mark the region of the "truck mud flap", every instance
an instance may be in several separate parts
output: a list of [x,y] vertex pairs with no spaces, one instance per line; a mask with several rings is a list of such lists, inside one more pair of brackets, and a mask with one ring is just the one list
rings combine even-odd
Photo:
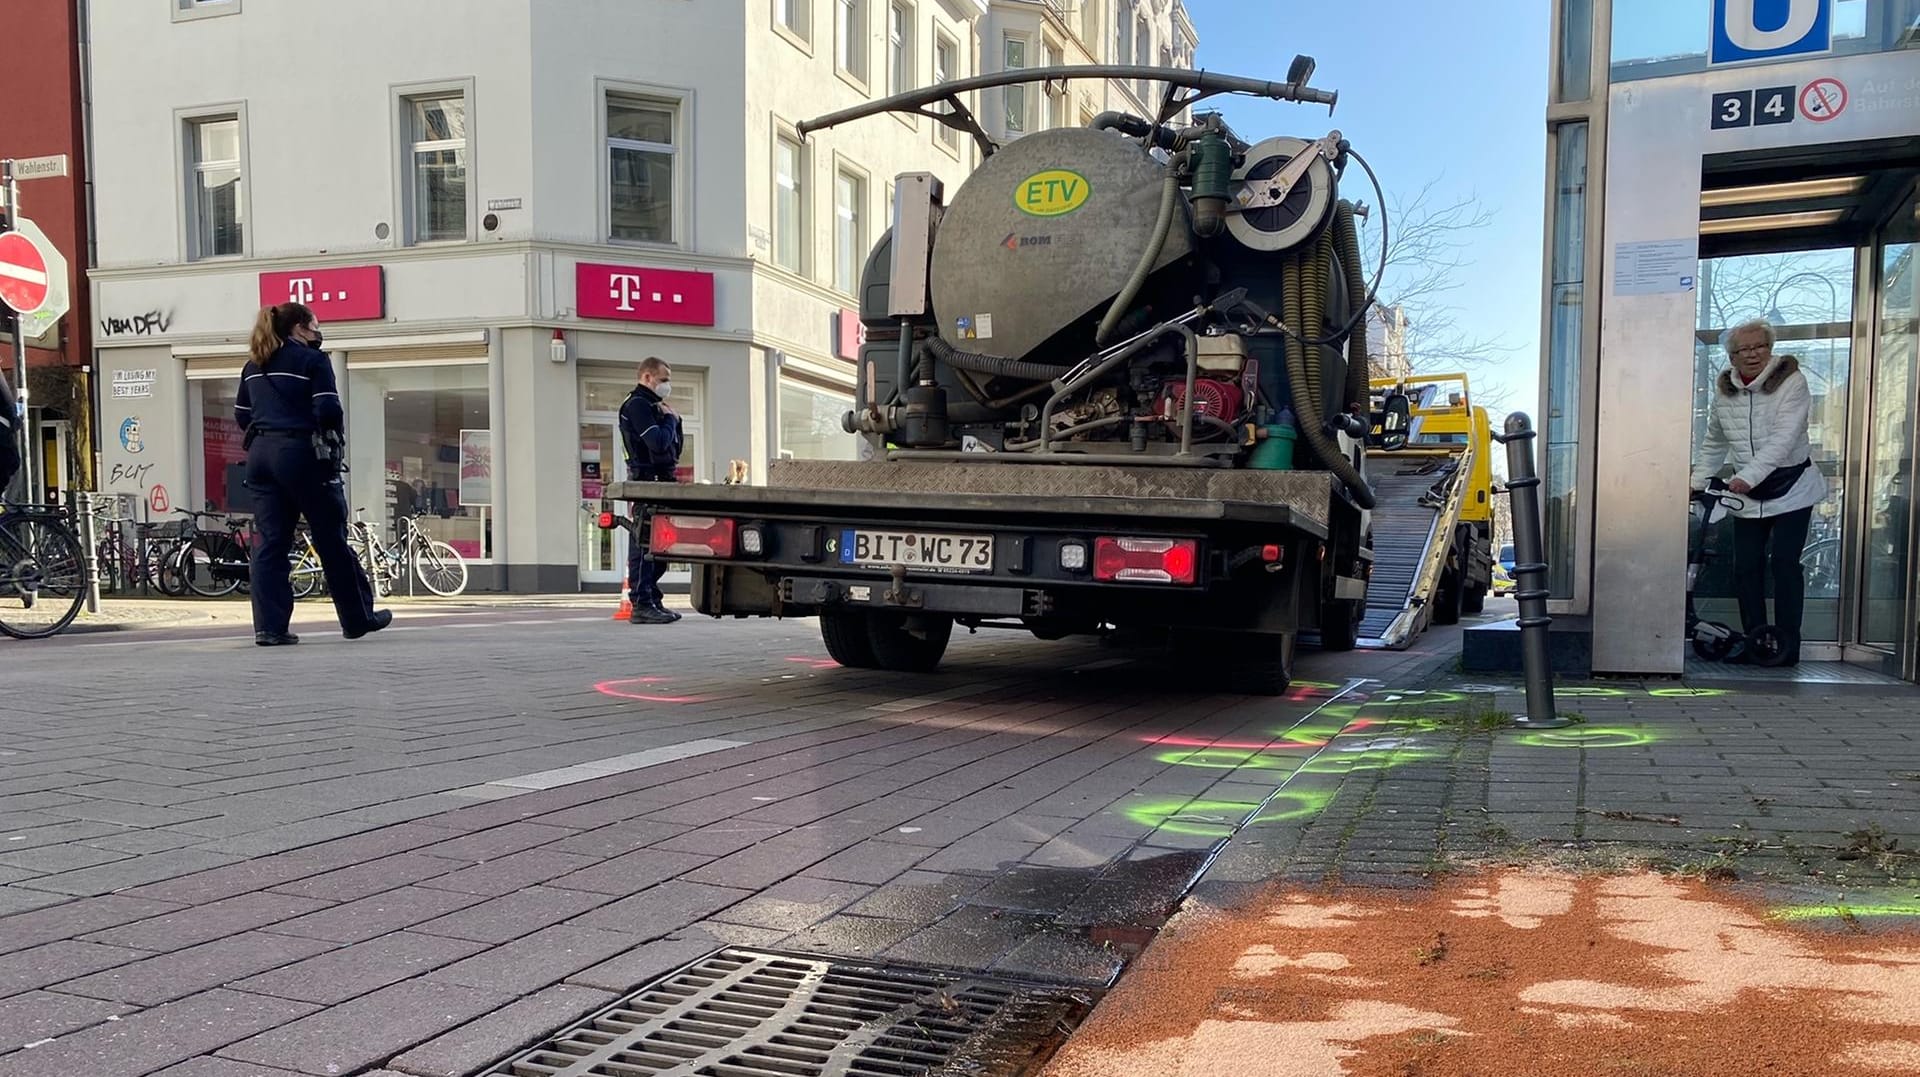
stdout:
[[1045,616],[1053,605],[1044,593],[1018,588],[978,586],[958,583],[900,582],[887,580],[859,581],[801,577],[787,577],[780,582],[782,604],[823,607],[867,607],[951,614],[1003,617]]

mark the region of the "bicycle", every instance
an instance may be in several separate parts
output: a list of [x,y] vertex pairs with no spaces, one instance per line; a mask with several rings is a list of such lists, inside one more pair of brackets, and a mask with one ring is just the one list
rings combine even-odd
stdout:
[[425,513],[401,518],[396,525],[398,537],[393,545],[382,543],[364,516],[365,508],[358,508],[349,529],[349,541],[380,596],[390,596],[404,563],[428,591],[443,598],[462,594],[468,582],[468,570],[463,557],[447,543],[430,538],[416,523]]
[[95,549],[99,583],[102,594],[154,589],[164,595],[177,596],[185,593],[185,584],[166,565],[176,535],[159,533],[170,525],[141,524],[133,516],[116,514],[102,506],[94,512],[99,539]]
[[326,591],[324,572],[317,550],[312,542],[310,531],[303,525],[296,530],[293,559],[290,575],[293,596],[297,601]]
[[[183,532],[164,562],[177,574],[187,590],[203,597],[224,597],[240,588],[250,580],[250,546],[242,537],[250,523],[221,513],[176,509],[175,513],[187,517]],[[198,525],[202,519],[220,521],[226,534],[201,529]]]
[[0,503],[0,634],[19,639],[47,638],[65,629],[78,614],[87,592],[87,575],[83,545],[59,509],[49,506]]

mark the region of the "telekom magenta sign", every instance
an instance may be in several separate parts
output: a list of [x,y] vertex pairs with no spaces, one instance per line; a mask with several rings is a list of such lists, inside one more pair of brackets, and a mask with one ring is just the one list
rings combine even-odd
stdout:
[[384,318],[384,280],[382,266],[370,266],[267,272],[259,275],[260,304],[265,307],[295,301],[308,306],[320,323],[371,320]]
[[576,306],[580,317],[704,326],[715,325],[715,282],[711,273],[586,263],[576,264]]

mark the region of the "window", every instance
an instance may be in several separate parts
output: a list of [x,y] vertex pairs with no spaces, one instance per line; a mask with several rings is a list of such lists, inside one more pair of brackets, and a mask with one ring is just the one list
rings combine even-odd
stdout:
[[617,240],[665,243],[677,242],[675,219],[675,192],[679,105],[670,101],[609,95],[607,105],[608,200],[611,238]]
[[889,62],[890,92],[896,94],[903,93],[915,87],[914,56],[914,10],[911,4],[896,2],[889,7]]
[[[1151,34],[1148,22],[1144,17],[1137,21],[1134,54],[1136,64],[1146,65],[1151,63]],[[1143,102],[1150,99],[1150,81],[1144,78],[1137,81],[1137,92]]]
[[172,13],[173,20],[179,22],[226,15],[238,14],[243,6],[241,0],[175,0]]
[[853,460],[857,458],[857,439],[841,428],[841,416],[853,405],[851,394],[825,390],[792,380],[781,380],[779,388],[779,417],[780,451],[784,457],[805,460]]
[[406,99],[409,139],[407,201],[410,237],[413,242],[464,241],[469,237],[467,104],[463,95]]
[[835,259],[834,288],[851,295],[856,289],[862,261],[866,253],[864,209],[865,178],[843,169],[836,172],[834,201],[835,209]]
[[776,25],[784,29],[802,41],[811,43],[811,0],[774,0],[774,20]]
[[191,236],[190,257],[201,258],[243,255],[245,214],[242,192],[241,125],[237,116],[199,118],[189,123],[188,136],[192,188],[189,207]]
[[[1044,102],[1045,112],[1042,128],[1049,129],[1066,125],[1067,85],[1064,81],[1057,83],[1050,81],[1044,86]],[[1043,66],[1054,67],[1063,65],[1061,50],[1051,44],[1043,45]]]
[[1131,42],[1131,35],[1130,31],[1134,21],[1134,9],[1133,0],[1121,0],[1116,8],[1116,19],[1113,25],[1112,55],[1114,64],[1123,65],[1132,63]]
[[1573,598],[1575,557],[1580,555],[1577,526],[1576,484],[1582,402],[1580,396],[1584,332],[1584,274],[1586,258],[1588,127],[1582,121],[1555,128],[1553,243],[1551,262],[1551,325],[1547,346],[1548,416],[1545,424],[1546,476],[1545,536],[1551,598]]
[[[936,84],[943,84],[956,78],[958,47],[954,40],[942,33],[936,35],[933,78]],[[959,132],[941,123],[937,128],[937,137],[946,147],[958,149]],[[951,106],[943,102],[937,106],[944,113],[951,112]]]
[[488,369],[484,362],[433,366],[349,365],[347,379],[351,505],[368,507],[367,517],[389,542],[397,519],[423,513],[418,525],[432,538],[449,543],[466,558],[484,560],[491,556],[491,482],[470,474],[463,478],[463,455],[472,457],[490,428]]
[[[1002,88],[1005,107],[1005,127],[1008,132],[1024,132],[1027,128],[1027,85],[1010,85]],[[1027,68],[1027,44],[1024,40],[1009,36],[1004,39],[1004,58],[1003,69],[1009,71]]]
[[798,140],[784,133],[777,135],[774,160],[775,181],[774,204],[774,256],[777,264],[796,273],[804,272],[805,228],[805,202],[804,151]]
[[836,43],[836,64],[841,71],[864,83],[867,78],[867,9],[865,0],[837,0]]

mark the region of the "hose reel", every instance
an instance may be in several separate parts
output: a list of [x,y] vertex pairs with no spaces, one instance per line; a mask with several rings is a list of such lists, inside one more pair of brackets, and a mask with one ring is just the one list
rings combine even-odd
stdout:
[[[1233,172],[1234,206],[1227,215],[1228,232],[1242,245],[1255,251],[1276,252],[1291,249],[1310,238],[1327,223],[1334,209],[1336,182],[1325,148],[1338,143],[1338,131],[1324,139],[1312,142],[1295,137],[1278,136],[1261,141],[1246,152],[1243,165]],[[1288,165],[1305,153],[1312,158],[1288,187]]]

